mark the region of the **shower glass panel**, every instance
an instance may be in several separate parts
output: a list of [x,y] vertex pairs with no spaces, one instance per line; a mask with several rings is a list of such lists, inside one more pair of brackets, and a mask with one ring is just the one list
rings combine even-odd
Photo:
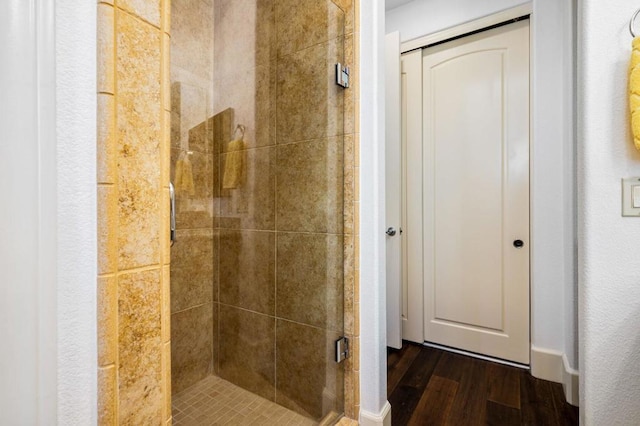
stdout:
[[[335,363],[335,341],[343,335],[344,271],[343,199],[344,189],[344,88],[335,84],[335,63],[344,63],[345,0],[171,0],[171,116],[171,175],[176,191],[177,228],[176,241],[171,250],[171,304],[172,382],[174,425],[223,416],[247,416],[245,420],[259,419],[261,410],[301,424],[337,420],[344,410],[344,363]],[[238,395],[231,407],[223,407],[230,395]]]

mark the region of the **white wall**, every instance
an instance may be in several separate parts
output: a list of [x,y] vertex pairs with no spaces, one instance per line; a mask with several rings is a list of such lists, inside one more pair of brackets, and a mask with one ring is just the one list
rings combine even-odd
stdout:
[[[56,108],[58,235],[57,243],[58,363],[58,425],[88,425],[97,423],[97,383],[96,290],[97,273],[96,216],[96,108],[96,2],[71,0],[55,0],[56,42]],[[42,424],[54,424],[50,418]]]
[[640,218],[621,218],[620,193],[620,178],[640,175],[640,154],[634,150],[630,134],[627,101],[627,75],[631,38],[627,28],[629,18],[639,5],[635,0],[619,0],[613,8],[608,2],[597,0],[579,1],[578,25],[579,29],[578,132],[579,231],[580,317],[581,421],[587,425],[615,424],[620,425],[638,424],[640,417],[640,244]]
[[[574,241],[575,237],[574,204],[574,142],[572,18],[572,0],[534,0],[532,20],[532,153],[531,194],[532,200],[531,223],[532,232],[531,333],[532,344],[542,350],[566,354],[570,367],[577,368],[577,343],[575,329],[577,322],[575,313],[576,291]],[[406,41],[525,3],[520,0],[415,0],[410,3],[387,12],[386,32],[400,31],[402,40]]]

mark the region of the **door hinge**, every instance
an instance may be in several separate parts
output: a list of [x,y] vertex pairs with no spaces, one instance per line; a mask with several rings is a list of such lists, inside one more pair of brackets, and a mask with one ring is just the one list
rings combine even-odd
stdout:
[[349,339],[345,337],[342,337],[335,341],[335,347],[336,353],[335,357],[336,363],[340,363],[345,359],[349,357]]
[[348,66],[344,66],[340,63],[336,63],[336,84],[344,88],[349,88],[349,80],[350,70]]

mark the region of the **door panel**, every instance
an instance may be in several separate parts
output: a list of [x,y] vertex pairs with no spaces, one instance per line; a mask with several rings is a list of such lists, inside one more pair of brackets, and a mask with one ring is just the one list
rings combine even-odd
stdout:
[[403,253],[403,308],[402,312],[403,324],[403,339],[420,343],[424,342],[423,289],[423,261],[422,254],[423,238],[422,189],[422,86],[422,53],[419,49],[402,55],[402,72],[401,76],[402,86],[402,136],[403,156],[406,167],[403,177],[403,190],[406,194],[403,215]]
[[[424,298],[425,319],[424,326],[425,340],[522,363],[529,362],[529,111],[529,31],[528,20],[516,23],[423,50],[423,142]],[[524,248],[514,248],[513,240],[524,240]]]
[[386,54],[385,62],[386,66],[386,91],[385,95],[386,115],[386,147],[385,166],[386,194],[385,198],[387,226],[395,228],[396,234],[386,236],[386,285],[387,307],[387,346],[398,349],[402,348],[402,232],[402,181],[401,112],[401,75],[400,52],[400,35],[398,31],[385,36]]
[[[436,319],[474,325],[498,330],[502,330],[502,178],[503,174],[502,159],[504,140],[502,136],[503,50],[475,52],[456,57],[431,67],[432,103],[435,107],[431,121],[431,138],[435,143],[433,154],[435,167],[434,176],[435,201],[434,220],[435,227],[434,302]],[[476,303],[480,299],[485,303]]]

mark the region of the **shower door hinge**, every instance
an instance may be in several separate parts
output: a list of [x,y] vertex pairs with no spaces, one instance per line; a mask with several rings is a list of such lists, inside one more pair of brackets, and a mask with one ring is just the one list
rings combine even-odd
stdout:
[[349,79],[350,71],[348,66],[344,66],[340,63],[336,63],[336,84],[344,88],[349,88]]
[[345,337],[340,337],[335,343],[336,356],[335,357],[336,363],[340,363],[345,359],[349,357],[349,339]]

